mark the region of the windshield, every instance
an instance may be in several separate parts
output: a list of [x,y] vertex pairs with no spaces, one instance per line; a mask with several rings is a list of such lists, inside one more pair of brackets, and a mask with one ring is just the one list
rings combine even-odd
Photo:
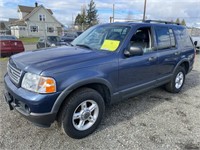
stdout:
[[74,46],[78,46],[95,50],[103,50],[112,51],[116,51],[119,46],[123,41],[130,29],[130,27],[126,26],[122,26],[109,24],[108,25],[102,26],[95,26],[90,28],[84,32],[71,43]]

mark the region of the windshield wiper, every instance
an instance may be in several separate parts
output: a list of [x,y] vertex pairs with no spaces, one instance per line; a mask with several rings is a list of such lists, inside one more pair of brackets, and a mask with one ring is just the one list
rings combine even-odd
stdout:
[[71,41],[70,43],[66,43],[69,44],[70,46],[74,46],[75,45],[71,44]]
[[89,46],[84,44],[77,44],[76,46],[87,48],[91,50],[92,50],[94,49]]

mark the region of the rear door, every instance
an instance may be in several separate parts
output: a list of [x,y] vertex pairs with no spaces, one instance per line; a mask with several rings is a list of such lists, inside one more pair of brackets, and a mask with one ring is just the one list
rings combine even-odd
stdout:
[[162,83],[161,81],[165,82],[167,80],[170,78],[177,63],[179,62],[181,53],[180,49],[178,47],[177,42],[175,37],[173,28],[171,27],[159,25],[155,26],[156,37],[158,56],[158,80],[161,80],[158,82]]

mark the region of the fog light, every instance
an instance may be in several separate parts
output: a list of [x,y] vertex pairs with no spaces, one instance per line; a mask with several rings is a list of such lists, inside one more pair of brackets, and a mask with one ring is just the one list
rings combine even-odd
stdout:
[[24,106],[27,113],[30,113],[30,109],[25,103],[25,106]]

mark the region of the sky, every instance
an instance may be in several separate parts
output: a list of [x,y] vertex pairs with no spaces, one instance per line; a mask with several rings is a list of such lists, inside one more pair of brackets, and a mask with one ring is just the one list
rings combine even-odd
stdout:
[[[178,17],[180,20],[184,19],[188,26],[200,27],[200,0],[147,0],[146,17],[148,19],[166,20],[169,21],[173,20],[174,22]],[[109,22],[109,18],[113,15],[113,3],[115,7],[115,21],[120,21],[126,19],[142,19],[143,15],[144,5],[144,0],[94,0],[96,7],[98,11],[98,17],[101,23],[105,23]],[[91,0],[36,0],[38,3],[38,5],[43,5],[44,7],[52,10],[54,15],[58,21],[65,25],[71,25],[78,13],[80,13],[81,9],[83,5],[87,6]],[[8,20],[8,18],[18,18],[18,14],[17,11],[18,5],[34,6],[35,1],[29,0],[0,0],[0,20]]]

